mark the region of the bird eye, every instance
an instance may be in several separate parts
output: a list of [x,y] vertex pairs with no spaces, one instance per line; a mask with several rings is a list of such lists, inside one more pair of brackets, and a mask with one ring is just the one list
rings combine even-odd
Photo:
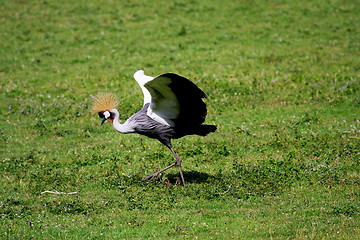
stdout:
[[98,114],[100,118],[104,118],[104,112],[99,112]]

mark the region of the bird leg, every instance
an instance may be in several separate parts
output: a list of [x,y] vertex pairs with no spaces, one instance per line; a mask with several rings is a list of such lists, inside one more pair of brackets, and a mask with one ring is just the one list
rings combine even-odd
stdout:
[[178,167],[181,179],[181,181],[184,187],[185,187],[185,181],[184,179],[182,170],[181,165],[182,160],[181,159],[177,153],[176,153],[172,147],[170,147],[170,151],[171,150],[173,154],[176,159],[176,163],[175,163]]
[[174,166],[178,166],[179,171],[181,179],[181,181],[184,187],[185,187],[185,181],[184,179],[182,170],[181,165],[182,160],[181,159],[177,153],[176,153],[172,147],[169,147],[169,148],[172,152],[176,160],[176,162],[170,165],[165,168],[158,171],[152,174],[141,180],[141,182],[149,181],[153,180],[161,173],[165,171]]

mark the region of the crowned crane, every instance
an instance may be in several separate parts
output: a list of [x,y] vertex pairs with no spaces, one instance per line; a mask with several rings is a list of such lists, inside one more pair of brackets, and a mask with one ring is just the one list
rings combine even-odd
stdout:
[[119,121],[119,113],[116,108],[118,103],[115,95],[111,93],[101,93],[94,97],[92,112],[97,113],[102,119],[100,125],[109,119],[113,124],[114,129],[122,133],[136,133],[159,140],[163,144],[170,149],[176,160],[176,162],[148,176],[140,181],[149,181],[157,178],[159,174],[174,166],[178,167],[182,184],[185,188],[185,182],[181,166],[182,160],[174,150],[171,143],[171,139],[176,139],[188,135],[196,135],[205,136],[211,132],[214,132],[218,128],[214,125],[203,125],[207,112],[206,105],[202,99],[207,97],[204,92],[200,89],[192,82],[186,78],[173,73],[168,73],[153,77],[145,75],[143,70],[139,70],[133,76],[141,88],[144,96],[144,104],[141,110],[134,114],[122,124]]

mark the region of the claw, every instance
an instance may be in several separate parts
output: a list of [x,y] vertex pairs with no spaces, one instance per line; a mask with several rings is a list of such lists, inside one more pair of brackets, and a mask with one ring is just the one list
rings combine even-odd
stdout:
[[140,181],[141,182],[146,182],[156,180],[158,179],[158,173],[154,173],[145,178]]

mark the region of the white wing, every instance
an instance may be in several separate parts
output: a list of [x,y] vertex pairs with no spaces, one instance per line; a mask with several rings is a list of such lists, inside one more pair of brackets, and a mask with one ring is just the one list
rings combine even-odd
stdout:
[[143,92],[144,96],[144,105],[150,103],[149,107],[147,111],[147,115],[156,121],[169,126],[173,126],[175,125],[172,120],[177,118],[180,112],[180,105],[178,100],[176,96],[169,86],[172,81],[169,77],[164,77],[161,75],[156,77],[152,77],[145,75],[143,70],[138,70],[134,75],[135,80],[137,81],[141,88]]
[[135,72],[134,77],[137,82],[141,88],[143,92],[144,98],[144,106],[147,103],[151,103],[151,97],[150,93],[144,86],[147,82],[152,80],[155,78],[145,75],[143,70],[137,70],[139,71]]

